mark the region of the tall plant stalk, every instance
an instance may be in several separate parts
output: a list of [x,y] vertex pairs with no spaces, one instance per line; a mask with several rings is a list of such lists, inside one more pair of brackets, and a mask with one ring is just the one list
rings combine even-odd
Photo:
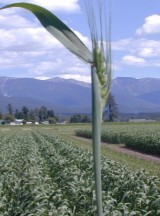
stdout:
[[101,106],[102,106],[99,82],[97,74],[97,70],[95,66],[92,66],[91,68],[92,88],[92,128],[93,150],[94,170],[95,180],[96,196],[97,214],[98,216],[102,216],[103,215],[102,202],[102,190],[101,171],[101,159],[100,154],[101,132],[101,114],[102,116],[101,110]]
[[[34,4],[26,3],[16,3],[10,4],[0,9],[0,10],[13,7],[20,7],[28,10],[34,14],[46,30],[61,42],[68,50],[87,63],[91,65],[92,91],[92,123],[93,145],[94,170],[95,176],[95,182],[97,213],[98,216],[103,216],[102,199],[102,192],[101,169],[101,155],[100,151],[101,135],[101,126],[102,116],[103,110],[108,98],[111,84],[111,48],[110,37],[108,42],[104,41],[104,37],[106,40],[106,18],[105,14],[103,10],[106,7],[103,4],[105,0],[85,0],[87,15],[91,34],[92,46],[92,53],[85,45],[75,34],[70,28],[57,17],[49,11],[42,7]],[[95,12],[95,8],[98,8],[98,20],[97,17],[97,12]],[[110,36],[110,29],[109,34]]]
[[[108,98],[111,85],[111,51],[110,32],[109,28],[108,34],[109,40],[104,41],[104,37],[106,39],[107,35],[106,26],[106,15],[104,10],[105,6],[103,1],[99,0],[97,6],[97,0],[86,0],[87,5],[86,6],[87,16],[91,34],[92,46],[92,54],[94,63],[91,69],[92,83],[92,128],[93,150],[94,169],[96,189],[96,194],[97,216],[103,216],[102,193],[101,165],[101,130],[102,114]],[[110,22],[109,27],[110,29]]]

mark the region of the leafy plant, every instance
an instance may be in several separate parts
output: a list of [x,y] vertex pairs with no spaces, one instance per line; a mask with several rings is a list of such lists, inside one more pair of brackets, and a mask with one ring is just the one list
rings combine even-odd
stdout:
[[[102,207],[101,171],[100,154],[100,147],[101,129],[102,113],[108,97],[111,83],[111,43],[104,42],[104,36],[107,32],[102,31],[107,29],[103,25],[103,8],[105,8],[101,1],[85,0],[86,6],[92,42],[92,53],[75,34],[72,30],[53,14],[49,11],[44,8],[34,4],[24,3],[16,3],[5,6],[0,10],[13,7],[20,7],[28,10],[34,14],[38,19],[46,30],[48,31],[55,37],[68,49],[74,54],[78,57],[91,65],[92,89],[92,110],[93,116],[92,120],[93,124],[93,148],[94,164],[96,187],[97,207],[98,215],[103,216]],[[95,8],[98,8],[98,20],[96,19],[96,15]]]
[[[139,151],[153,154],[158,155],[160,155],[160,134],[159,129],[160,131],[160,125],[158,124],[147,124],[143,123],[145,124],[129,124],[125,125],[121,124],[115,125],[114,124],[106,125],[104,127],[101,134],[101,140],[104,142],[112,144],[124,144],[128,147]],[[92,138],[92,131],[90,130],[84,130],[80,129],[82,130],[76,130],[75,133],[77,136],[84,137],[90,139]]]
[[[95,184],[93,176],[93,157],[91,153],[75,147],[69,142],[54,135],[58,131],[49,130],[45,127],[32,128],[32,130],[27,130],[27,127],[20,127],[1,134],[0,141],[0,215],[8,216],[15,215],[29,215],[42,216],[46,215],[81,216],[96,216],[95,195]],[[160,181],[156,176],[149,177],[145,171],[132,172],[122,165],[105,157],[102,157],[102,174],[103,182],[102,186],[103,194],[103,209],[104,215],[135,215],[142,216],[146,215],[153,216],[158,216],[160,212]]]

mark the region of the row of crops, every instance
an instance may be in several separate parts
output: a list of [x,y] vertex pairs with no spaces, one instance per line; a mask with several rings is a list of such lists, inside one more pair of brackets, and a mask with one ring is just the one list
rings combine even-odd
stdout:
[[[102,142],[106,142],[114,144],[125,144],[125,146],[142,152],[150,153],[158,155],[160,155],[160,124],[132,124],[124,125],[116,124],[118,125],[110,124],[112,125],[108,125],[104,126],[102,133],[101,140],[102,138]],[[92,134],[91,130],[76,130],[76,135],[82,137],[91,139],[92,138]]]
[[[24,216],[73,216],[96,216],[94,179],[93,172],[93,159],[91,153],[75,147],[68,142],[57,137],[52,136],[47,133],[43,134],[45,131],[33,132],[25,130],[17,132],[13,134],[9,133],[0,136],[0,215],[7,216],[19,215]],[[116,216],[151,215],[160,215],[160,180],[155,177],[148,177],[146,173],[142,171],[135,173],[128,171],[126,167],[102,156],[103,203],[104,215]]]

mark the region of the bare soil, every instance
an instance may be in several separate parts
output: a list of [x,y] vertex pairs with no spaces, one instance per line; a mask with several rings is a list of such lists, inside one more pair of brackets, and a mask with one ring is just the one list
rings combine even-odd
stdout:
[[[128,148],[123,145],[110,144],[106,143],[102,143],[103,146],[107,148],[109,148],[122,153],[135,156],[135,157],[149,161],[151,161],[157,164],[160,164],[160,157],[153,155],[137,152],[138,151],[134,150]],[[93,142],[89,139],[88,139],[80,137],[74,136],[74,138],[90,143]]]

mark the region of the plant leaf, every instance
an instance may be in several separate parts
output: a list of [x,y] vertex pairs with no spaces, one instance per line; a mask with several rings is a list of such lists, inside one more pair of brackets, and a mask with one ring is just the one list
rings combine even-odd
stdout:
[[47,31],[48,31],[57,39],[70,51],[76,55],[78,57],[84,61],[88,63],[92,63],[92,54],[89,50],[84,44],[69,27],[65,24],[56,16],[46,9],[40,6],[34,4],[26,3],[20,2],[22,3],[16,3],[10,4],[1,8],[0,9],[0,10],[13,7],[20,7],[28,10],[34,14]]

